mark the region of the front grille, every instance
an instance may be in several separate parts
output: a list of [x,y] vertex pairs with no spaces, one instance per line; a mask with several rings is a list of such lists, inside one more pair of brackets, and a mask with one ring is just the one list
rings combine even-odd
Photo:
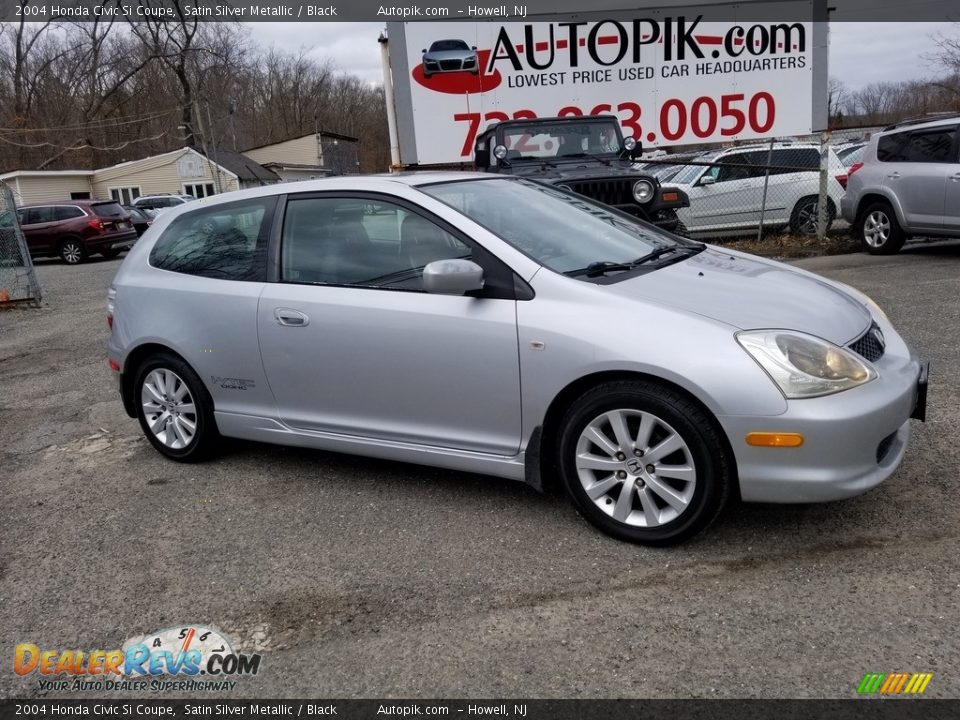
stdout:
[[882,332],[874,321],[865,334],[848,346],[852,350],[871,362],[875,362],[883,356],[885,349],[885,343]]
[[879,443],[876,454],[877,463],[881,464],[889,452],[897,433],[895,432],[886,437]]
[[461,60],[441,60],[440,65],[441,69],[446,71],[457,70],[461,69],[462,65]]
[[584,195],[604,204],[613,205],[622,205],[635,203],[632,193],[632,188],[635,181],[630,179],[601,179],[596,180],[565,182],[563,184],[575,192]]

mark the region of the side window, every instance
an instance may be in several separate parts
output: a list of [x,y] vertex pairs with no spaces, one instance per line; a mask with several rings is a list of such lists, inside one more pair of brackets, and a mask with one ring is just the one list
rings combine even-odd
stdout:
[[790,174],[808,171],[817,172],[820,166],[820,154],[815,148],[784,148],[773,150],[770,174]]
[[54,207],[48,206],[30,208],[26,209],[26,215],[24,223],[30,225],[55,221]]
[[880,137],[878,141],[877,152],[877,157],[880,162],[905,162],[905,156],[903,152],[909,138],[909,133],[902,132]]
[[72,219],[80,217],[84,217],[83,211],[74,206],[58,206],[54,208],[54,218],[59,221]]
[[265,281],[267,246],[275,199],[268,197],[208,207],[179,217],[166,229],[151,251],[149,264],[161,269],[212,278],[245,281]]
[[906,162],[937,163],[945,163],[956,162],[957,158],[951,154],[957,127],[953,126],[913,132],[909,134],[909,139],[904,148],[903,153]]
[[750,156],[754,153],[735,153],[722,158],[719,162],[720,164],[711,168],[710,172],[715,175],[717,183],[747,179],[763,173],[764,167],[750,167],[753,163]]
[[471,249],[431,221],[391,203],[357,198],[329,197],[325,198],[295,198],[288,201],[282,235],[281,280],[288,282],[333,284],[408,290],[422,290],[422,269],[428,263],[442,259],[472,257]]

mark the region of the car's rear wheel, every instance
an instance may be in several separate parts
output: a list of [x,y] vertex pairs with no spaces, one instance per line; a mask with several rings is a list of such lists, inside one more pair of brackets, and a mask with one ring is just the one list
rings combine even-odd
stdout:
[[66,238],[60,241],[59,249],[59,253],[62,260],[67,264],[74,265],[84,262],[87,257],[86,249],[81,241],[75,238]]
[[856,228],[856,232],[865,251],[871,254],[878,255],[894,254],[900,250],[904,244],[906,236],[898,222],[895,213],[890,205],[884,202],[876,202],[864,209],[859,218]]
[[[792,211],[789,225],[792,232],[799,235],[814,236],[818,234],[819,218],[819,196],[809,196],[799,200]],[[830,228],[836,216],[836,210],[833,202],[828,197],[828,213],[826,221],[826,231]]]
[[603,384],[582,395],[568,410],[561,424],[558,465],[564,483],[577,509],[587,520],[606,533],[623,540],[650,545],[665,545],[679,542],[705,529],[720,513],[729,498],[731,481],[730,458],[715,422],[694,402],[669,387],[643,381],[620,381]]
[[134,389],[138,418],[144,433],[153,446],[166,457],[182,462],[195,462],[205,458],[216,448],[220,439],[213,414],[212,400],[196,373],[181,359],[171,354],[162,353],[153,356],[143,363],[137,371]]

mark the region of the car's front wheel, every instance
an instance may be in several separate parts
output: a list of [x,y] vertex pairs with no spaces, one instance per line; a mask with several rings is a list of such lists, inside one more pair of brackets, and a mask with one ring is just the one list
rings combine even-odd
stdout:
[[902,248],[906,238],[893,210],[890,205],[884,202],[878,202],[868,206],[861,214],[855,229],[864,250],[871,254],[878,255],[894,254]]
[[214,450],[220,439],[213,414],[212,400],[196,373],[181,359],[171,354],[161,353],[150,358],[138,368],[134,388],[138,419],[147,438],[159,452],[169,458],[182,462],[195,462],[205,458]]
[[599,529],[619,539],[650,545],[665,545],[680,542],[705,529],[721,512],[731,491],[730,457],[716,425],[698,405],[673,389],[646,381],[617,381],[603,384],[589,391],[571,405],[564,417],[560,435],[558,464],[564,484],[579,512]]

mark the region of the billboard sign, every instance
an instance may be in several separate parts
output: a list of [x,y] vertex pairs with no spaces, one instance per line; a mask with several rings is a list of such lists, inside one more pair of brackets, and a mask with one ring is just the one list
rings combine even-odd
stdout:
[[470,162],[475,138],[488,124],[506,119],[599,114],[615,114],[627,136],[637,137],[646,148],[804,134],[816,130],[815,55],[827,48],[817,46],[815,22],[763,22],[711,21],[702,15],[650,18],[638,10],[635,16],[618,11],[613,17],[545,22],[429,22],[388,24],[391,64],[403,162],[424,164]]

